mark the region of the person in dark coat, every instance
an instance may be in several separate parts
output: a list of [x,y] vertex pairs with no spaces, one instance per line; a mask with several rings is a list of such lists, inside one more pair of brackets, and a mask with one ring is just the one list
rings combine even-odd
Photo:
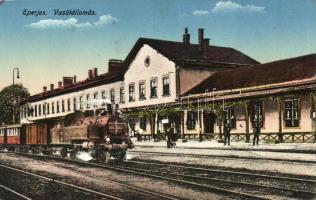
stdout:
[[171,148],[172,146],[172,142],[174,135],[174,129],[173,125],[170,125],[168,129],[167,130],[166,136],[167,138],[166,137],[167,141],[167,148]]
[[259,141],[260,129],[260,125],[259,123],[255,121],[254,124],[254,130],[253,128],[254,133],[253,142],[253,146],[256,145],[258,145]]
[[231,129],[230,122],[230,118],[229,114],[226,109],[225,109],[223,113],[224,125],[223,127],[224,131],[224,145],[230,145],[230,138],[231,132],[230,134]]
[[256,145],[258,145],[259,141],[259,137],[261,130],[262,123],[262,119],[260,118],[259,111],[259,107],[256,103],[254,106],[254,124],[253,122],[254,126],[253,133],[254,133],[253,142],[253,146]]

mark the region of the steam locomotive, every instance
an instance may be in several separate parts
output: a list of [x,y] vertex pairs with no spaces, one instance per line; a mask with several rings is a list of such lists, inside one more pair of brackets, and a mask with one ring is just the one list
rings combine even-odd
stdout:
[[95,159],[99,162],[108,163],[110,158],[113,158],[117,160],[122,160],[125,158],[127,149],[134,147],[128,136],[127,126],[123,119],[115,114],[110,116],[101,114],[97,116],[84,116],[83,113],[76,112],[71,114],[70,114],[63,119],[63,123],[39,122],[29,124],[4,126],[0,126],[0,148],[13,151],[24,152],[42,153],[46,155],[50,155],[58,152],[63,158],[68,157],[72,159],[80,158],[87,161],[88,160]]

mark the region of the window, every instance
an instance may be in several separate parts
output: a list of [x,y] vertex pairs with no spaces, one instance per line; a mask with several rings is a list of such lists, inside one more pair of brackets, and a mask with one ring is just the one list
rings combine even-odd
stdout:
[[73,111],[76,111],[77,109],[77,98],[75,96],[73,99]]
[[102,99],[106,99],[106,94],[104,90],[101,92],[101,97]]
[[62,100],[62,112],[65,112],[65,102],[66,101]]
[[148,56],[147,55],[144,61],[145,66],[148,67],[149,67],[150,63],[150,57]]
[[90,95],[88,93],[86,96],[86,100],[87,104],[86,102],[86,108],[90,108],[90,102],[89,104]]
[[94,99],[98,99],[98,92],[95,92],[93,96],[94,96]]
[[79,99],[79,105],[80,103],[79,108],[82,109],[83,109],[83,96],[80,96]]
[[146,99],[145,92],[145,82],[140,82],[139,85],[139,99],[142,100]]
[[56,105],[57,103],[57,111],[55,112],[59,113],[60,112],[60,108],[59,101],[57,101]]
[[151,98],[156,98],[157,96],[157,79],[155,79],[157,78],[153,79],[150,81],[151,93]]
[[227,122],[228,123],[230,124],[230,128],[236,128],[236,122],[235,111],[234,107],[229,107],[227,108],[226,109],[226,117],[225,115]]
[[110,99],[112,103],[115,103],[115,91],[116,90],[112,89],[110,91]]
[[120,103],[124,103],[125,99],[124,98],[124,87],[121,87],[120,90]]
[[67,99],[67,111],[71,111],[71,104],[70,99]]
[[35,116],[36,118],[38,113],[37,110],[37,105],[35,105],[35,112],[34,110],[35,114]]
[[42,105],[43,109],[43,115],[46,115],[46,103],[45,103]]
[[33,117],[34,115],[34,109],[32,105],[28,110],[27,113],[28,111],[28,117]]
[[170,84],[170,81],[169,76],[165,76],[167,77],[163,77],[163,96],[169,96],[170,94],[170,86],[169,88]]
[[25,106],[24,111],[24,118],[27,118],[28,114],[28,110]]
[[146,123],[147,125],[146,120],[146,116],[142,116],[144,117],[140,117],[140,124],[139,125],[140,129],[144,130],[145,132],[146,128]]
[[39,108],[38,113],[38,115],[41,116],[42,112],[41,113],[42,108],[41,105],[38,105],[38,110]]
[[194,130],[196,125],[196,113],[192,111],[189,111],[187,114],[187,129],[190,130]]
[[56,113],[55,112],[55,104],[56,103],[52,102],[52,114]]
[[285,126],[288,127],[298,127],[299,125],[299,118],[298,103],[298,99],[296,98],[292,98],[294,99],[288,99],[284,101],[285,107],[285,111],[284,115],[285,119]]
[[257,119],[259,123],[261,128],[263,127],[264,121],[264,116],[263,105],[263,101],[257,101],[252,104],[252,112],[251,116],[252,120],[251,119],[252,125],[253,128],[255,126],[255,122]]
[[129,100],[130,102],[135,101],[135,91],[134,84],[130,84],[129,87]]
[[[93,99],[95,100],[99,99],[98,98],[98,92],[95,92],[93,95]],[[97,101],[95,101],[93,105],[93,107],[97,107],[98,106]]]
[[25,106],[23,109],[23,112],[21,116],[23,117],[21,118],[26,118],[27,116],[27,108]]
[[47,114],[50,114],[50,103],[47,103]]

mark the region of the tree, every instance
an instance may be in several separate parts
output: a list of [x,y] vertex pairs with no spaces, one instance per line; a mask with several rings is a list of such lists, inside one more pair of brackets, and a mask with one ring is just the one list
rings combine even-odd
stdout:
[[16,85],[11,85],[4,88],[0,91],[0,121],[1,125],[4,121],[5,124],[13,124],[13,111],[14,113],[15,119],[15,123],[19,122],[20,118],[19,112],[23,102],[25,102],[30,95],[27,88],[23,87],[23,85],[21,84],[14,84]]

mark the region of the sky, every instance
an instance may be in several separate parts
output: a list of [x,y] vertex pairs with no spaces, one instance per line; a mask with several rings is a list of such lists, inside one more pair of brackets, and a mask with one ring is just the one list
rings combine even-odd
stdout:
[[[263,63],[307,54],[316,53],[316,0],[215,0],[75,0],[0,0],[0,90],[4,87],[12,84],[12,68],[19,67],[21,79],[15,79],[16,83],[21,83],[28,88],[32,95],[42,91],[42,86],[47,86],[51,83],[57,84],[63,77],[77,75],[77,80],[86,79],[88,70],[97,67],[100,73],[105,73],[107,69],[107,63],[109,59],[124,59],[127,55],[139,37],[143,37],[177,41],[182,41],[182,36],[185,27],[188,27],[192,43],[197,43],[197,28],[204,28],[205,37],[211,38],[210,45],[232,47]],[[76,9],[83,11],[90,11],[89,15],[62,15],[64,11]]]

